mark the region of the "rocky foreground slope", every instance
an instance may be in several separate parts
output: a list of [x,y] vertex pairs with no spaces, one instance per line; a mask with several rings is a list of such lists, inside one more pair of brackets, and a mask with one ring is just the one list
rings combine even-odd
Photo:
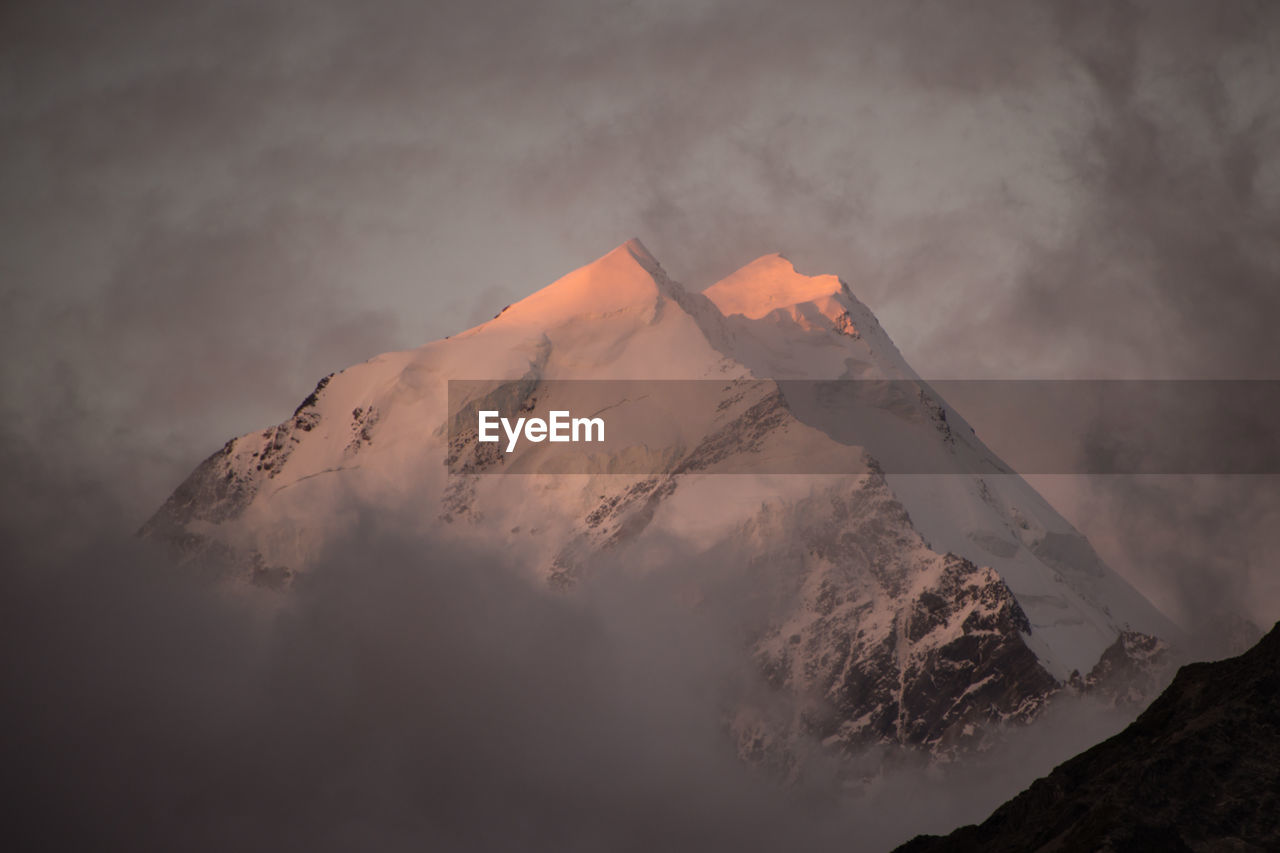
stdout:
[[1064,764],[999,809],[980,825],[964,827],[945,837],[919,837],[898,849],[895,853],[1027,853],[1117,851],[1258,853],[1280,850],[1280,627],[1279,623],[1256,646],[1238,657],[1216,662],[1190,664],[1180,669],[1173,682],[1133,724],[1117,735]]

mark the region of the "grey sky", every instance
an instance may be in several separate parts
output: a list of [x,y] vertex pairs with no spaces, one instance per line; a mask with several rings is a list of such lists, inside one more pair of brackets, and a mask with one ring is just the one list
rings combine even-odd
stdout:
[[[310,843],[316,849],[420,849],[425,840],[470,849],[613,847],[882,849],[910,834],[972,820],[1068,754],[1114,731],[1115,716],[1075,713],[942,782],[905,773],[855,809],[776,793],[716,750],[717,697],[702,696],[707,670],[746,665],[720,644],[734,631],[662,605],[661,581],[614,578],[577,599],[540,596],[494,559],[367,530],[323,556],[280,619],[267,620],[144,554],[128,536],[197,462],[232,436],[282,420],[323,375],[387,350],[417,345],[467,327],[635,235],[677,279],[699,289],[763,253],[782,250],[805,271],[838,272],[874,311],[916,370],[930,378],[1280,378],[1280,110],[1280,5],[1256,1],[1042,2],[663,0],[648,2],[219,2],[16,0],[0,5],[0,606],[3,789],[17,819],[7,839],[163,849]],[[1230,617],[1280,618],[1280,489],[1273,477],[1039,478],[1034,483],[1081,525],[1107,559],[1214,648]]]
[[[8,3],[0,13],[0,340],[5,429],[22,448],[105,484],[141,519],[197,460],[231,435],[280,420],[321,375],[386,350],[415,345],[469,326],[631,236],[640,236],[676,278],[700,288],[759,254],[782,249],[804,270],[839,272],[871,307],[917,370],[931,377],[1280,377],[1273,327],[1280,316],[1280,163],[1275,115],[1280,88],[1280,7],[1259,2],[912,2],[185,3]],[[1224,513],[1179,547],[1193,565],[1248,576],[1272,544],[1223,555],[1258,532]],[[1272,483],[1185,484],[1111,515],[1140,512],[1157,526],[1190,504],[1186,490],[1227,489],[1221,504],[1274,505]]]

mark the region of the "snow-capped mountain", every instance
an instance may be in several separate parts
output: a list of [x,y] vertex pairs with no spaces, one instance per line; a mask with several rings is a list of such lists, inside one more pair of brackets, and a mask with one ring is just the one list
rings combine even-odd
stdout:
[[[565,586],[602,561],[642,570],[680,558],[737,567],[768,601],[752,650],[771,685],[797,700],[787,720],[744,705],[732,720],[743,754],[774,762],[799,740],[815,737],[839,752],[882,743],[918,746],[942,755],[980,744],[991,723],[1033,720],[1055,692],[1114,683],[1122,695],[1179,631],[1096,556],[1088,542],[985,446],[952,408],[914,373],[871,313],[835,275],[803,276],[781,255],[764,256],[698,294],[674,282],[635,239],[510,307],[485,324],[416,349],[382,355],[325,378],[283,424],[233,439],[198,467],[143,528],[144,535],[175,544],[190,561],[236,565],[235,582],[281,587],[356,518],[353,507],[412,510],[424,533],[460,542],[499,543],[521,557],[535,580]],[[554,449],[541,444],[509,457],[456,423],[478,400],[450,398],[450,379],[501,390],[517,408],[613,409],[635,432],[596,454],[587,473],[559,474]],[[717,380],[720,397],[690,401],[631,400],[627,383],[560,383],[567,380]],[[856,406],[782,390],[787,380],[869,380]],[[740,462],[798,454],[832,460],[831,474],[768,473]],[[894,474],[902,457],[928,460],[930,475]]]

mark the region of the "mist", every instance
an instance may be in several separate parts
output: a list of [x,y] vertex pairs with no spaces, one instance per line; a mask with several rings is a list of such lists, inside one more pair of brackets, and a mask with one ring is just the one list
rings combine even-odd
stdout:
[[[1131,715],[1078,700],[1061,701],[1032,729],[1009,731],[1006,744],[962,766],[932,767],[890,751],[872,751],[843,769],[852,787],[837,783],[837,767],[816,745],[800,776],[789,781],[738,758],[727,714],[743,702],[786,704],[788,697],[768,692],[749,653],[751,580],[727,564],[677,565],[641,576],[602,568],[568,592],[553,592],[503,554],[469,552],[402,533],[411,526],[387,515],[364,518],[352,535],[329,547],[286,593],[229,587],[214,573],[198,576],[146,542],[120,533],[120,508],[70,482],[57,500],[41,507],[30,482],[9,481],[5,490],[0,665],[7,714],[0,744],[5,760],[6,840],[21,849],[245,849],[652,850],[884,850],[915,835],[976,820],[1058,762],[1119,729]],[[695,608],[679,595],[692,581],[707,585],[708,603]]]
[[[244,847],[532,849],[619,848],[884,849],[912,834],[976,819],[1057,761],[1124,723],[1094,708],[1065,709],[1056,736],[992,757],[963,784],[906,774],[849,802],[803,788],[785,792],[745,771],[720,736],[724,691],[753,689],[736,628],[673,606],[663,577],[555,597],[528,583],[506,555],[463,553],[408,537],[384,519],[327,553],[284,602],[266,606],[233,596],[150,552],[131,535],[191,468],[231,436],[281,421],[322,375],[384,352],[456,333],[633,236],[641,237],[674,277],[699,290],[763,253],[783,250],[804,272],[837,272],[874,311],[918,373],[929,378],[1280,378],[1274,327],[1280,312],[1279,6],[1249,2],[927,2],[373,3],[226,2],[207,7],[125,0],[91,4],[10,2],[0,8],[0,477],[6,782],[16,846]],[[1118,571],[1199,637],[1195,652],[1218,654],[1228,620],[1280,618],[1278,494],[1275,477],[1039,478],[1036,482]]]

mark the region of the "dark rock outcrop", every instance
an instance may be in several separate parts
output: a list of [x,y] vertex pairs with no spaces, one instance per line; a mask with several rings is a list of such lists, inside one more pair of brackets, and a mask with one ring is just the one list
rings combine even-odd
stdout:
[[962,827],[946,837],[922,836],[897,849],[897,853],[956,853],[968,851],[1032,853],[1036,851],[1273,851],[1280,850],[1280,623],[1252,649],[1233,659],[1183,666],[1172,683],[1133,724],[1124,731],[1062,765],[997,810],[982,825]]

